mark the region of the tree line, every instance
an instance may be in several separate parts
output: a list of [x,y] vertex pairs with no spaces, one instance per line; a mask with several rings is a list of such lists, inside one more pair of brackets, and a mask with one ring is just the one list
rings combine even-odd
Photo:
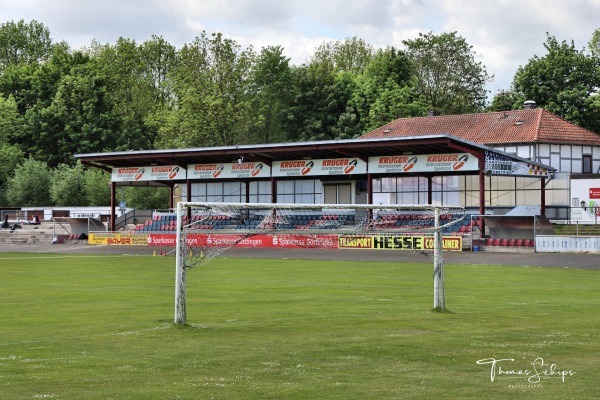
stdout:
[[[75,162],[72,154],[114,151],[200,147],[355,138],[396,118],[423,116],[433,109],[443,115],[521,108],[524,100],[531,100],[564,118],[600,134],[600,101],[596,95],[600,82],[600,30],[595,31],[586,49],[577,49],[573,43],[561,42],[549,35],[545,46],[548,54],[534,57],[516,72],[511,88],[496,95],[489,104],[485,87],[492,79],[469,44],[456,32],[438,34],[423,33],[414,39],[402,41],[402,48],[391,46],[379,50],[358,37],[322,43],[302,65],[292,65],[282,46],[243,47],[219,33],[203,33],[178,49],[157,35],[142,43],[122,37],[112,44],[100,44],[93,40],[87,48],[73,49],[65,42],[53,43],[49,30],[40,21],[22,21],[0,24],[0,206],[99,206],[109,204],[108,176],[96,169],[87,169]],[[168,192],[137,190],[126,193],[128,205],[147,208],[167,207]]]

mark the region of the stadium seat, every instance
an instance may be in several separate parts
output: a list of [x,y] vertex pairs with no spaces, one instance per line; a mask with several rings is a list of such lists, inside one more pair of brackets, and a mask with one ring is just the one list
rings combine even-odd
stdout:
[[503,246],[507,246],[508,244],[508,239],[504,238],[506,239],[502,239],[500,242],[500,245]]
[[525,241],[524,239],[523,245],[526,246],[531,246],[531,241],[530,239],[526,239]]
[[499,246],[501,243],[501,239],[494,239],[493,241],[493,245],[495,246]]
[[523,244],[523,240],[521,239],[517,239],[515,245],[518,246],[522,246]]
[[508,243],[509,246],[515,246],[516,244],[516,240],[514,239],[510,239]]

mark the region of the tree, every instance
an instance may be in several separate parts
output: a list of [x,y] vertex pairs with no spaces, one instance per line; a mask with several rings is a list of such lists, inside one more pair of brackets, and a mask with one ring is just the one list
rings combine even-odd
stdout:
[[488,111],[505,111],[522,108],[523,104],[521,97],[516,91],[512,90],[505,91],[503,90],[495,95],[492,100],[492,101],[488,107]]
[[125,190],[125,197],[127,205],[130,207],[146,209],[169,209],[169,202],[170,190],[167,188],[163,188],[133,187],[127,187]]
[[335,74],[325,64],[317,63],[293,68],[292,101],[288,110],[288,116],[286,124],[286,129],[288,133],[288,139],[294,141],[307,141],[341,139],[353,137],[354,129],[348,129],[347,124],[352,121],[348,114],[354,112],[347,107],[353,90],[353,78],[346,73]]
[[526,65],[518,69],[513,81],[514,90],[519,94],[519,104],[526,100],[534,100],[538,105],[563,118],[590,130],[600,133],[600,119],[594,107],[596,94],[600,84],[600,60],[596,57],[586,55],[583,50],[577,50],[573,42],[569,43],[565,41],[559,43],[554,36],[549,36],[544,46],[548,52],[543,58],[536,55],[528,61]]
[[8,180],[6,190],[6,196],[10,206],[22,207],[43,206],[47,206],[52,205],[50,198],[51,173],[46,163],[29,158],[16,168],[14,172],[14,176]]
[[336,72],[348,72],[357,75],[361,73],[370,62],[374,52],[373,47],[362,39],[360,39],[356,37],[349,38],[339,41],[326,42],[320,45],[316,50],[310,62],[312,64],[318,63],[323,64],[328,68]]
[[283,48],[279,46],[273,47],[269,46],[262,49],[254,66],[251,78],[251,93],[249,113],[246,118],[253,121],[253,142],[262,143],[280,142],[287,140],[284,128],[286,113],[290,99],[291,69],[289,65],[289,59],[283,55]]
[[361,75],[357,79],[356,89],[353,94],[351,103],[356,109],[360,117],[360,123],[364,130],[369,131],[398,118],[424,115],[430,106],[424,96],[420,96],[414,88],[409,59],[405,53],[392,47],[382,50],[378,50]]
[[412,70],[416,80],[415,84],[417,91],[427,99],[433,108],[444,114],[458,114],[482,111],[486,101],[486,94],[485,85],[490,79],[483,64],[475,61],[475,54],[465,40],[455,32],[436,35],[430,32],[425,34],[421,33],[417,39],[403,41],[412,65]]
[[133,40],[118,38],[116,45],[94,46],[94,62],[99,74],[105,77],[107,103],[111,104],[113,112],[118,119],[119,147],[136,150],[141,149],[151,149],[155,147],[158,133],[155,114],[160,113],[172,103],[172,94],[170,82],[168,77],[175,64],[175,49],[162,38],[153,36],[151,40],[139,45]]
[[6,99],[0,96],[0,161],[0,192],[0,206],[9,204],[6,195],[6,189],[8,180],[13,176],[15,168],[25,159],[25,154],[13,143],[28,130],[23,118],[18,112],[16,102],[11,95]]
[[109,173],[97,168],[87,168],[84,172],[84,176],[85,184],[84,188],[87,206],[109,206],[111,203],[111,198],[110,181],[111,177]]
[[54,205],[59,206],[87,206],[88,202],[86,197],[85,186],[85,176],[83,166],[79,163],[72,167],[66,164],[61,164],[51,171],[52,181],[50,188],[50,197]]
[[72,155],[76,153],[85,153],[127,149],[127,140],[120,135],[119,119],[113,112],[113,106],[107,96],[107,87],[106,78],[90,63],[73,69],[70,75],[64,76],[61,80],[52,103],[46,108],[38,112],[36,123],[40,127],[32,145],[35,150],[34,155],[41,160],[46,160],[49,166],[53,167],[62,163],[69,164],[73,163]]
[[596,29],[593,33],[590,41],[588,44],[588,48],[593,56],[596,57],[600,57],[600,29]]
[[208,37],[204,31],[201,36],[196,38],[191,44],[184,45],[180,52],[175,74],[176,80],[174,91],[178,99],[178,109],[175,115],[169,116],[169,129],[163,129],[163,134],[167,135],[162,142],[187,146],[207,146],[232,145],[247,142],[248,126],[244,118],[250,105],[248,96],[251,70],[255,56],[252,48],[244,50],[233,40],[224,38],[219,32]]
[[49,31],[44,25],[34,20],[27,24],[23,19],[16,23],[12,21],[0,24],[0,73],[10,66],[19,66],[35,62],[40,63],[44,61],[50,56],[52,48],[52,43]]
[[24,153],[16,146],[6,143],[0,143],[0,158],[2,161],[0,164],[0,207],[9,205],[9,201],[7,197],[8,183],[13,176],[16,169],[25,159]]

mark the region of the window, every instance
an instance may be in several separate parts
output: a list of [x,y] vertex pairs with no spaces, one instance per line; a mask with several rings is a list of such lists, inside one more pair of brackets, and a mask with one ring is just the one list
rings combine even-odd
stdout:
[[584,154],[582,160],[583,164],[582,165],[582,172],[585,173],[592,173],[592,156],[588,154]]

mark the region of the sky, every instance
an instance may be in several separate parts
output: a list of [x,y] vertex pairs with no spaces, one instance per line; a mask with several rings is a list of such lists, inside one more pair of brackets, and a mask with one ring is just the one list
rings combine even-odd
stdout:
[[120,36],[141,43],[150,39],[152,35],[160,36],[178,49],[191,42],[204,31],[208,34],[219,32],[244,47],[251,45],[259,52],[261,47],[278,45],[284,47],[284,53],[296,66],[306,62],[318,46],[326,42],[356,37],[364,40],[375,48],[395,47],[403,50],[402,40],[417,38],[420,32],[438,34],[456,31],[471,46],[477,61],[482,63],[493,80],[486,86],[492,96],[502,90],[508,90],[519,66],[523,66],[535,55],[542,57],[547,53],[544,47],[548,34],[560,41],[574,42],[577,49],[585,49],[595,30],[600,28],[600,0],[299,0],[5,0],[0,0],[0,23],[37,20],[49,28],[53,42],[66,41],[73,50],[87,47],[94,40],[102,44],[115,42]]

